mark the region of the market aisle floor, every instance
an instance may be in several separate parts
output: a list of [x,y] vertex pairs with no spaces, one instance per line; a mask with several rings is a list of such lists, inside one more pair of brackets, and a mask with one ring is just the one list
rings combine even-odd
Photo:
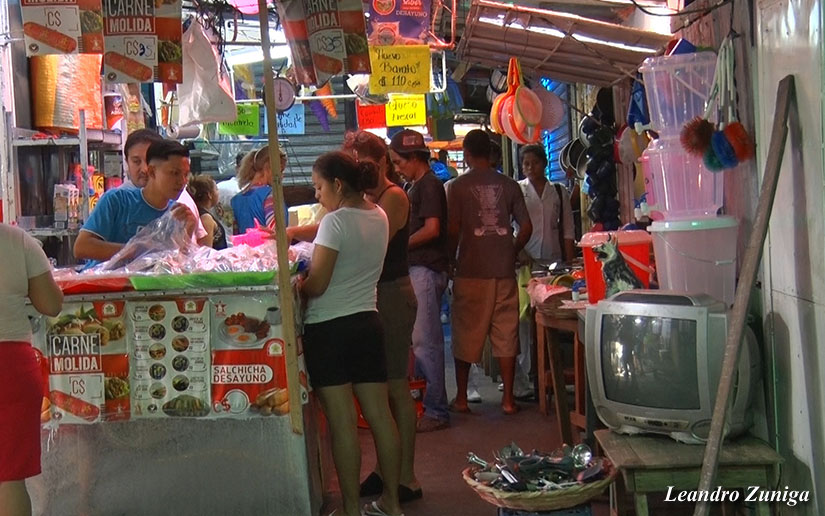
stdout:
[[[484,458],[491,458],[493,450],[499,449],[513,441],[524,449],[536,448],[546,451],[554,450],[561,443],[554,414],[541,416],[536,402],[520,402],[521,410],[516,416],[505,416],[500,409],[501,394],[497,389],[497,385],[485,377],[479,388],[483,400],[482,404],[472,404],[473,415],[453,414],[451,427],[445,430],[417,435],[416,464],[416,473],[421,483],[424,494],[422,499],[404,505],[405,516],[496,516],[496,508],[482,500],[465,484],[460,473],[467,465],[466,456],[470,450]],[[368,430],[360,430],[363,461],[361,479],[371,471],[375,463],[374,446]],[[449,399],[455,396],[455,382],[451,351],[448,343],[446,352],[447,358],[447,387]],[[608,512],[607,504],[594,504],[593,516],[606,516]],[[337,493],[333,493],[330,508],[334,508],[339,497]]]

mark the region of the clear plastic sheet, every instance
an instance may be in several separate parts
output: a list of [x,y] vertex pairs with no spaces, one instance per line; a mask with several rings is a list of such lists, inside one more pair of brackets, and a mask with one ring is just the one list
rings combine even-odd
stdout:
[[[256,247],[241,245],[218,251],[208,247],[198,247],[193,245],[183,223],[173,217],[171,213],[167,213],[142,229],[116,254],[110,260],[89,269],[83,274],[104,277],[119,277],[141,274],[155,275],[224,272],[265,272],[277,270],[278,266],[277,250],[274,242]],[[289,248],[288,258],[292,273],[308,268],[314,246],[309,243],[300,243]]]

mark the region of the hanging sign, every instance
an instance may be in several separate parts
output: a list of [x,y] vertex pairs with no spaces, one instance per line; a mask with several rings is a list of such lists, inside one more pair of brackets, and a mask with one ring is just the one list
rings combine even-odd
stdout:
[[386,127],[409,126],[417,126],[426,125],[426,104],[425,95],[393,95],[386,107]]
[[[316,85],[321,86],[326,84],[331,77],[345,73],[356,74],[370,72],[370,65],[364,13],[362,0],[317,0],[313,1],[295,0],[282,0],[285,13],[291,13],[293,20],[298,11],[297,3],[304,11],[308,41],[315,73]],[[300,36],[300,27],[290,27],[290,31]],[[298,56],[298,61],[303,63],[303,56]]]
[[356,109],[358,128],[362,130],[368,129],[383,128],[387,126],[386,107],[384,104],[378,105],[363,104],[359,101],[356,100]]
[[218,133],[224,135],[233,135],[256,136],[260,135],[260,105],[256,103],[242,103],[237,105],[237,119],[233,122],[218,122]]
[[289,109],[277,114],[278,131],[279,135],[301,135],[305,134],[305,105],[302,103],[297,103]]
[[106,81],[113,83],[159,82],[182,83],[182,45],[181,0],[103,0],[104,67],[103,74]]
[[24,36],[27,56],[53,54],[95,53],[99,54],[103,52],[103,25],[101,0],[21,0]]
[[430,24],[431,0],[370,0],[370,14],[368,30],[370,45],[407,45],[419,43],[423,44],[427,42],[427,36]]
[[[290,109],[277,113],[278,131],[279,135],[302,135],[306,133],[306,105],[301,102],[296,102]],[[263,127],[263,136],[269,133],[267,116],[262,111]]]
[[409,45],[405,46],[370,46],[370,53],[372,68],[369,85],[371,94],[405,93],[416,94],[428,93],[430,88],[430,54],[428,45]]

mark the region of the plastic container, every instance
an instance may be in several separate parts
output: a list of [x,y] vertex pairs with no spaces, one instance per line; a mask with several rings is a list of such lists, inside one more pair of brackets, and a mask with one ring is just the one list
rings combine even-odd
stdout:
[[714,78],[717,57],[715,53],[706,51],[694,53],[647,58],[641,66],[652,127],[659,134],[660,138],[678,138],[683,125],[696,116],[703,116]]
[[587,289],[587,298],[590,303],[596,303],[605,297],[606,288],[602,272],[602,265],[598,260],[592,248],[607,241],[609,235],[613,238],[618,240],[618,247],[620,252],[631,269],[641,281],[645,288],[649,287],[650,271],[650,248],[652,237],[646,232],[642,230],[628,230],[630,231],[606,232],[591,232],[583,235],[579,245],[583,249],[585,276],[585,281]]
[[719,209],[723,205],[724,183],[724,174],[711,172],[704,167],[702,157],[693,156],[685,152],[678,140],[664,140],[658,139],[652,141],[643,153],[642,166],[650,210],[660,212],[664,219],[671,220],[715,217]]
[[657,274],[660,288],[664,289],[700,293],[705,293],[731,306],[734,300],[738,221],[732,217],[722,216],[707,219],[675,221],[655,221],[647,229],[652,233]]

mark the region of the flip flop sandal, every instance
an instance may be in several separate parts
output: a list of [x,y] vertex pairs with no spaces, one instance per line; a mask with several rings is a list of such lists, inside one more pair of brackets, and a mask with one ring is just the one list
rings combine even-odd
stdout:
[[[387,513],[381,508],[377,501],[373,501],[363,507],[363,511],[366,516],[394,516]],[[402,512],[401,514],[395,516],[405,516]]]
[[448,410],[451,412],[468,414],[472,414],[472,411],[468,408],[470,407],[457,407],[455,404],[455,400],[449,403],[448,408]]
[[399,502],[402,503],[409,502],[423,497],[423,492],[421,488],[414,490],[408,487],[403,485],[399,485],[398,492]]
[[360,485],[359,497],[379,496],[383,491],[383,480],[376,472],[372,472]]

